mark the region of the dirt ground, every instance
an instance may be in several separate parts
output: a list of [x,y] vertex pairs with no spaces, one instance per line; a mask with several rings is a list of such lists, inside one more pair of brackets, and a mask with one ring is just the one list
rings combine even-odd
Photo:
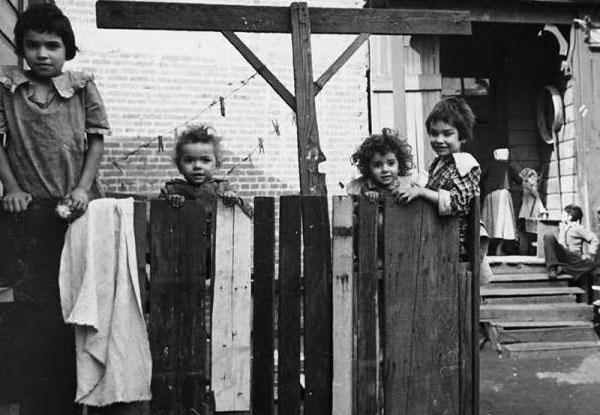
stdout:
[[577,415],[600,414],[600,352],[575,355],[571,352],[554,352],[553,356],[538,358],[531,358],[515,360],[500,356],[488,345],[481,351],[480,362],[480,415]]

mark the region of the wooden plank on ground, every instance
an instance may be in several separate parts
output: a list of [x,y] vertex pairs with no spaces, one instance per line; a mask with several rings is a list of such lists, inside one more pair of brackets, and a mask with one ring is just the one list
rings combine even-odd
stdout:
[[252,354],[252,383],[251,394],[252,410],[253,414],[273,415],[274,411],[274,305],[273,300],[274,296],[275,238],[275,222],[274,199],[269,197],[256,197],[254,202],[254,294]]
[[358,278],[356,286],[357,294],[356,317],[357,323],[356,328],[357,334],[356,400],[356,414],[373,414],[378,413],[378,344],[377,340],[378,324],[377,308],[378,266],[377,232],[378,210],[377,204],[372,203],[362,196],[358,204]]
[[384,338],[384,382],[385,412],[390,414],[403,413],[410,414],[459,413],[461,395],[459,386],[460,376],[466,361],[461,360],[459,329],[459,296],[457,279],[458,249],[458,222],[456,217],[439,217],[435,205],[418,199],[405,207],[389,200],[385,207],[384,226],[385,267],[384,284],[385,329]]
[[280,289],[279,293],[278,340],[278,414],[299,415],[301,394],[300,383],[300,341],[301,261],[301,201],[299,196],[283,196],[280,200],[279,255],[279,279]]
[[332,306],[331,243],[327,197],[317,196],[303,196],[302,201],[303,221],[304,273],[304,350],[305,388],[304,411],[305,415],[331,414],[332,396]]
[[252,234],[252,222],[239,206],[227,207],[219,200],[217,204],[215,230],[214,285],[212,323],[212,387],[215,397],[215,408],[217,412],[240,411],[250,411],[250,358],[251,302],[250,282]]
[[[207,31],[260,32],[290,33],[289,7],[197,4],[193,3],[160,2],[142,1],[138,2],[102,0],[96,3],[97,26],[101,28],[124,29]],[[326,8],[310,7],[310,23],[313,33],[357,34],[361,33],[384,34],[471,34],[469,15],[467,11],[374,9]]]
[[209,252],[210,242],[205,232],[207,212],[211,207],[198,202],[186,202],[182,208],[175,209],[163,200],[152,200],[151,205],[151,242],[152,280],[150,296],[150,341],[153,363],[153,371],[151,412],[155,414],[189,413],[191,408],[201,414],[205,414],[205,395],[207,383],[206,352],[207,337],[204,314],[204,288],[207,275],[206,256]]
[[353,346],[354,342],[353,320],[354,316],[354,286],[355,282],[353,274],[353,203],[352,197],[344,196],[334,196],[333,201],[332,255],[333,271],[333,375],[332,400],[332,415],[352,415],[354,406],[353,382],[354,364]]

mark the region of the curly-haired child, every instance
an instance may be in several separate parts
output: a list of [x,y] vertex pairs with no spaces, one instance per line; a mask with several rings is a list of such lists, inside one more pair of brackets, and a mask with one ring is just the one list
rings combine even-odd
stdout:
[[412,151],[411,147],[406,141],[401,139],[395,130],[384,128],[381,134],[375,134],[366,138],[352,155],[351,160],[359,169],[361,176],[353,180],[346,186],[346,190],[349,195],[363,195],[373,203],[398,193],[399,189],[409,187],[413,184],[415,177],[413,169]]

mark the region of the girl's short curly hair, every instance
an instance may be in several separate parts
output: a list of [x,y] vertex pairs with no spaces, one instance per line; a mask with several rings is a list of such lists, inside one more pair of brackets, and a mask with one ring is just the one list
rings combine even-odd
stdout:
[[221,143],[222,137],[216,135],[215,129],[206,125],[191,125],[184,130],[179,136],[175,146],[173,160],[178,167],[182,154],[183,146],[196,143],[209,143],[213,144],[214,151],[216,162],[216,166],[220,168],[223,154]]
[[24,57],[24,37],[27,31],[31,30],[42,33],[52,33],[61,37],[65,47],[65,59],[68,61],[74,58],[78,49],[75,42],[75,36],[70,21],[56,5],[47,3],[37,3],[29,6],[18,19],[14,29],[15,42],[17,54],[21,57]]
[[440,121],[450,125],[457,129],[459,140],[467,142],[473,140],[473,129],[476,119],[472,110],[463,98],[456,97],[449,97],[438,101],[428,116],[425,123],[428,133],[432,123]]
[[375,134],[366,138],[351,157],[352,164],[356,165],[363,177],[370,177],[370,163],[375,154],[386,154],[390,152],[394,153],[399,163],[399,176],[407,175],[413,167],[412,148],[406,141],[406,139],[401,138],[397,132],[388,128],[384,128],[381,134]]

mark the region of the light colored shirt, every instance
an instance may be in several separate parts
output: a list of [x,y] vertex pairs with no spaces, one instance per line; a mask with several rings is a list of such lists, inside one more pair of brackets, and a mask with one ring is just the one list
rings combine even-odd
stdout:
[[599,244],[599,239],[594,233],[587,229],[577,222],[569,222],[566,226],[562,224],[559,228],[559,232],[558,239],[559,243],[570,251],[574,252],[580,255],[583,255],[583,246],[584,242],[588,243],[588,255],[595,256],[598,250]]
[[[90,74],[78,72],[65,72],[51,79],[55,89],[46,103],[39,103],[34,98],[34,87],[30,80],[30,74],[17,67],[1,67],[0,72],[0,134],[6,134],[7,153],[11,168],[21,189],[36,198],[62,198],[76,187],[79,181],[85,160],[86,142],[86,133],[106,135],[110,134],[109,125],[102,100]],[[97,185],[93,185],[91,191],[91,197],[98,197]]]

